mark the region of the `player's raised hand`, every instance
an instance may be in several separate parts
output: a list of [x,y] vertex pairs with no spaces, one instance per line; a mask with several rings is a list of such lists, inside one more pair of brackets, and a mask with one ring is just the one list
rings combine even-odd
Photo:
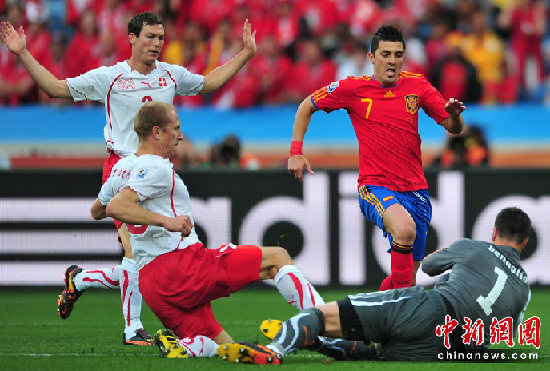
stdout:
[[188,236],[191,232],[193,225],[189,216],[185,215],[180,215],[182,216],[177,216],[169,218],[165,221],[163,226],[168,230],[174,232],[181,232],[184,236]]
[[246,19],[243,25],[243,50],[247,52],[250,57],[252,57],[256,52],[256,44],[255,40],[256,32],[257,31],[251,32],[251,24],[248,19]]
[[445,105],[445,109],[447,113],[452,116],[456,116],[463,112],[466,108],[463,103],[458,100],[454,98],[450,98],[446,103]]
[[308,160],[302,155],[294,155],[289,158],[288,163],[288,171],[297,179],[301,182],[303,182],[303,170],[305,167],[309,174],[313,175],[314,173]]
[[10,51],[15,54],[19,55],[26,50],[26,36],[22,26],[16,31],[13,26],[10,22],[0,22],[0,38]]

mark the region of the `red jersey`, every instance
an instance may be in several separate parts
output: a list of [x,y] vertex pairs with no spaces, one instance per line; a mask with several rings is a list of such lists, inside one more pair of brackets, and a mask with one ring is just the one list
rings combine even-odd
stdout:
[[359,171],[358,186],[365,185],[383,186],[393,191],[404,192],[428,188],[422,167],[421,154],[421,140],[418,130],[418,110],[421,106],[426,113],[438,123],[449,116],[444,107],[445,101],[441,94],[427,81],[423,75],[402,71],[395,85],[391,87],[384,87],[372,77],[350,77],[330,84],[314,92],[311,97],[312,101],[316,108],[329,112],[342,108],[346,109],[353,125],[359,144]]

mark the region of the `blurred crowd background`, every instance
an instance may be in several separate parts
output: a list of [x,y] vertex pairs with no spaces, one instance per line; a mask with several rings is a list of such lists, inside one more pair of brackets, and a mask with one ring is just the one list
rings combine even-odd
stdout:
[[[446,98],[455,97],[469,104],[488,106],[524,103],[550,106],[550,33],[547,25],[550,0],[166,0],[0,0],[0,18],[25,29],[28,48],[38,61],[59,78],[73,77],[103,65],[112,65],[131,56],[127,35],[127,22],[138,12],[153,11],[164,18],[165,42],[160,60],[184,66],[194,73],[205,74],[232,58],[242,47],[242,24],[247,17],[256,33],[258,53],[233,79],[215,94],[176,98],[175,105],[186,107],[239,108],[293,104],[301,101],[316,89],[333,81],[351,76],[371,75],[373,71],[367,54],[373,34],[380,25],[390,23],[401,28],[406,38],[406,56],[404,70],[424,74]],[[187,137],[174,160],[182,168],[237,168],[286,167],[286,151],[260,156],[244,149],[239,137],[231,134],[200,150]],[[444,168],[495,165],[482,125],[469,121],[464,134],[448,137],[437,152],[424,157],[426,165]],[[48,98],[36,85],[14,55],[0,44],[0,106],[47,105],[75,105],[73,101]],[[40,151],[33,149],[29,157],[16,149],[7,154],[4,167],[30,167],[53,166],[38,162]],[[322,154],[316,163],[326,166],[355,166],[356,153]],[[546,159],[536,152],[513,163],[520,166],[530,158],[533,165],[545,164]],[[83,102],[76,105],[93,105],[97,103]],[[64,162],[55,160],[55,167]],[[509,159],[500,162],[508,165]]]
[[[235,78],[214,95],[178,98],[176,104],[186,106],[244,107],[300,102],[317,87],[351,75],[371,75],[373,70],[367,55],[372,34],[383,22],[398,25],[406,36],[406,57],[405,70],[424,74],[447,97],[456,97],[466,102],[490,105],[523,102],[550,103],[550,81],[546,77],[550,67],[550,33],[546,25],[549,5],[546,0],[202,0],[0,0],[0,18],[26,30],[28,48],[38,61],[60,78],[72,77],[102,65],[110,65],[129,57],[130,49],[127,39],[127,21],[138,12],[151,11],[161,14],[165,23],[166,40],[160,60],[185,66],[194,73],[205,74],[232,57],[241,48],[243,20],[249,18],[256,33],[258,53]],[[49,100],[36,86],[14,56],[3,45],[0,49],[0,105],[33,104],[43,102],[62,104],[67,102]]]

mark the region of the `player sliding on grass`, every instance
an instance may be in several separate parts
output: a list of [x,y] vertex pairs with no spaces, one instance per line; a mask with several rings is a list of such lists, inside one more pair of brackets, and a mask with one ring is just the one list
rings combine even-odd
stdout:
[[[139,287],[145,301],[166,328],[173,330],[179,339],[179,342],[167,331],[159,331],[156,335],[156,342],[166,357],[213,356],[218,348],[215,344],[231,342],[231,338],[215,319],[210,302],[217,298],[229,295],[250,283],[260,280],[273,279],[277,288],[286,301],[299,309],[308,308],[325,302],[293,263],[285,249],[278,247],[261,247],[253,245],[236,246],[228,243],[216,249],[205,248],[194,231],[189,194],[181,178],[175,173],[169,160],[182,137],[179,120],[175,108],[167,103],[152,102],[144,105],[137,113],[134,126],[139,138],[139,146],[135,156],[130,156],[120,161],[114,168],[110,178],[104,185],[92,209],[95,218],[110,216],[127,223],[132,247],[139,274]],[[101,204],[110,199],[105,208]]]
[[359,145],[359,163],[358,196],[360,209],[367,219],[378,226],[389,239],[391,256],[391,274],[380,284],[380,290],[408,287],[415,283],[416,272],[424,256],[428,227],[431,220],[432,210],[421,160],[421,139],[418,132],[418,109],[423,108],[426,113],[450,133],[461,133],[464,124],[460,113],[465,109],[462,103],[452,98],[446,102],[441,95],[422,75],[401,71],[405,55],[405,44],[401,30],[385,24],[377,30],[371,43],[370,60],[374,67],[374,76],[350,77],[333,83],[316,91],[299,105],[295,118],[288,167],[289,172],[302,182],[304,168],[313,175],[309,161],[302,154],[302,146],[305,134],[313,113],[320,109],[329,112],[342,108],[347,110],[356,133]]
[[[11,52],[15,54],[41,89],[50,97],[72,98],[76,101],[89,100],[105,103],[106,122],[104,130],[105,141],[109,155],[104,164],[102,182],[107,181],[113,167],[119,159],[136,152],[138,139],[133,129],[133,119],[137,111],[145,102],[156,101],[172,103],[176,94],[185,96],[213,93],[233,77],[256,52],[255,31],[251,33],[251,25],[247,18],[243,25],[243,48],[236,56],[204,76],[190,73],[185,67],[157,61],[164,43],[163,19],[157,14],[146,12],[135,16],[128,22],[128,41],[131,46],[131,57],[112,66],[96,68],[77,77],[60,80],[39,64],[26,47],[26,37],[22,27],[17,30],[8,22],[0,22],[0,38]],[[58,300],[59,316],[64,319],[69,317],[75,302],[83,290],[93,287],[100,288],[120,288],[125,329],[123,335],[123,344],[150,345],[151,341],[140,320],[141,298],[137,282],[137,274],[126,228],[121,228],[121,223],[114,221],[126,255],[121,264],[111,268],[96,270],[84,270],[74,264],[65,271],[65,288]],[[77,273],[79,278],[72,284],[71,277]]]
[[[501,210],[497,216],[492,234],[492,243],[463,239],[456,241],[447,248],[434,252],[423,261],[422,270],[432,277],[452,268],[450,273],[439,277],[433,290],[425,290],[421,287],[416,287],[365,294],[351,295],[344,299],[305,310],[285,322],[275,321],[264,321],[263,326],[273,333],[278,329],[272,343],[262,348],[233,343],[221,346],[221,355],[231,362],[264,363],[266,357],[271,357],[273,363],[279,363],[286,354],[312,346],[320,335],[346,338],[335,344],[341,349],[346,349],[346,353],[340,353],[336,358],[344,360],[436,361],[440,352],[482,350],[492,343],[490,330],[495,319],[499,321],[499,327],[508,318],[513,322],[508,329],[510,337],[522,322],[531,295],[526,272],[521,265],[520,254],[528,242],[531,225],[528,215],[518,208],[511,207]],[[473,329],[473,323],[479,320],[483,323],[483,334],[468,343],[461,335],[466,328]],[[435,330],[454,320],[458,321],[454,330],[450,334],[448,348],[444,346],[445,341]],[[377,349],[366,345],[372,341],[381,344]]]

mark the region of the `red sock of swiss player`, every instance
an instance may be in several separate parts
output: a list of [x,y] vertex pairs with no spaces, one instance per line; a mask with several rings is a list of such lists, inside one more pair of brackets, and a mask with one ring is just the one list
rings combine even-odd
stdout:
[[412,245],[403,245],[392,241],[391,256],[391,280],[394,288],[410,287],[411,286],[413,271]]
[[393,285],[392,280],[392,276],[391,274],[385,278],[380,285],[379,291],[384,291],[389,290],[394,288]]

